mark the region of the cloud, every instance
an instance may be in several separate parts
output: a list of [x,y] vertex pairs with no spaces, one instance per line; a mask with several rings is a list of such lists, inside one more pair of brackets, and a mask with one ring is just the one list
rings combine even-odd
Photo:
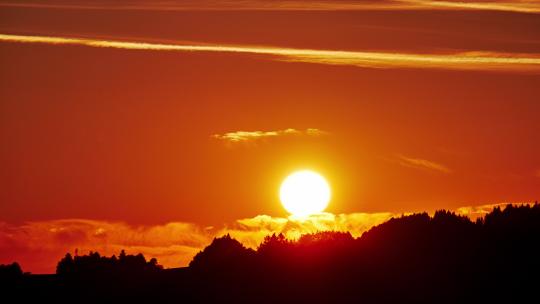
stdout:
[[312,215],[306,218],[298,218],[292,217],[286,218],[261,215],[251,218],[239,220],[231,225],[227,226],[218,233],[222,235],[228,233],[248,247],[253,248],[257,248],[267,235],[283,233],[288,239],[297,239],[300,235],[308,233],[314,233],[318,231],[348,231],[356,238],[373,226],[383,223],[396,214],[386,212],[384,213],[362,213],[340,214],[336,215],[329,213],[323,213],[316,215]]
[[132,50],[183,52],[208,52],[231,53],[259,55],[264,59],[292,62],[300,62],[317,64],[350,66],[364,68],[408,68],[466,70],[519,72],[540,73],[540,54],[531,54],[527,55],[493,52],[462,52],[443,54],[422,54],[350,51],[289,48],[254,46],[175,44],[151,43],[146,42],[59,37],[0,34],[0,42],[36,43],[58,45],[79,45],[100,48],[112,48]]
[[408,4],[400,4],[400,1],[388,0],[321,0],[317,1],[303,0],[271,0],[273,1],[262,0],[184,0],[160,2],[154,1],[145,1],[123,0],[112,3],[105,1],[82,1],[67,3],[60,1],[35,1],[10,2],[0,3],[0,6],[11,7],[46,8],[75,9],[98,10],[145,10],[168,11],[211,10],[302,10],[354,10],[377,9],[390,9],[405,8],[409,6]]
[[[24,270],[36,273],[54,273],[57,261],[68,252],[74,253],[77,248],[79,254],[86,254],[92,250],[108,256],[119,253],[124,248],[128,254],[143,253],[147,259],[154,257],[167,268],[187,266],[195,254],[208,245],[214,237],[219,237],[227,233],[249,247],[256,249],[267,235],[283,233],[288,239],[297,239],[300,235],[320,231],[349,231],[355,238],[371,228],[401,214],[386,212],[378,213],[358,213],[340,214],[322,213],[305,218],[287,217],[274,217],[267,215],[259,215],[252,218],[241,219],[218,228],[201,226],[189,223],[178,222],[149,226],[134,226],[121,222],[115,222],[79,219],[71,219],[29,222],[18,225],[0,222],[0,264],[18,261]],[[507,204],[490,204],[457,208],[455,212],[475,219],[483,216],[497,206],[502,207]]]
[[[511,203],[497,203],[495,204],[488,204],[472,206],[460,207],[455,210],[455,214],[463,215],[468,217],[472,220],[483,217],[487,214],[491,212],[494,208],[498,207],[502,209]],[[522,203],[518,205],[528,205],[533,206],[535,203]]]
[[328,134],[328,132],[313,128],[309,128],[305,130],[300,130],[289,128],[289,129],[270,131],[240,131],[230,132],[222,134],[215,134],[210,137],[229,143],[235,143],[250,142],[262,139],[269,138],[281,137],[286,136],[320,136]]
[[401,165],[408,167],[419,169],[424,169],[436,171],[444,173],[451,173],[452,171],[445,165],[428,160],[419,158],[412,158],[401,155],[397,155],[397,162]]
[[79,253],[85,254],[92,250],[105,255],[118,254],[123,248],[129,253],[143,253],[147,258],[156,257],[163,266],[170,267],[177,267],[181,265],[187,265],[194,255],[211,241],[211,235],[205,229],[189,223],[169,223],[164,225],[146,226],[133,226],[120,222],[113,222],[77,219],[30,222],[20,225],[11,225],[4,223],[0,223],[0,263],[6,263],[17,260],[25,270],[40,273],[49,273],[54,272],[57,261],[67,252],[73,252],[77,249]]
[[35,1],[5,2],[0,4],[0,6],[9,7],[48,8],[98,10],[132,10],[165,11],[208,10],[276,10],[280,11],[295,10],[319,10],[327,11],[346,10],[350,11],[357,10],[417,10],[421,9],[428,10],[494,10],[527,13],[540,13],[540,3],[535,0],[465,0],[458,1],[418,0],[323,0],[316,1],[300,0],[249,0],[245,1],[231,0],[198,0],[167,1],[163,2],[125,0],[112,3],[105,1],[75,1],[68,3],[64,1]]
[[368,229],[389,219],[394,214],[388,213],[357,213],[336,215],[327,213],[300,219],[292,217],[285,218],[260,215],[253,218],[242,219],[218,228],[209,227],[205,228],[190,223],[176,222],[152,226],[132,226],[122,222],[114,222],[79,219],[70,219],[32,222],[16,225],[0,222],[0,263],[10,263],[17,260],[25,270],[37,273],[51,273],[55,271],[56,262],[68,252],[73,253],[76,249],[81,254],[85,254],[92,250],[104,255],[118,254],[123,248],[130,254],[143,253],[147,259],[155,256],[164,267],[174,267],[187,266],[194,255],[210,243],[213,238],[229,233],[249,247],[256,249],[265,236],[275,233],[283,233],[289,238],[294,239],[305,233],[311,233],[324,230],[349,231],[356,237]]
[[499,1],[495,0],[492,1],[488,0],[467,0],[455,1],[447,0],[449,1],[429,0],[396,0],[396,2],[400,2],[404,4],[409,4],[411,8],[415,7],[423,9],[444,9],[448,10],[452,9],[483,10],[487,10],[504,11],[526,13],[540,13],[540,3],[536,0],[503,0]]

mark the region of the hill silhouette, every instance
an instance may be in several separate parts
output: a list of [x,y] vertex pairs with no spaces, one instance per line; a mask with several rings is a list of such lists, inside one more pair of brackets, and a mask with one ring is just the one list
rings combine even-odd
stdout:
[[297,240],[288,240],[281,234],[267,236],[256,250],[247,248],[229,235],[214,239],[212,243],[194,257],[188,268],[164,269],[154,259],[147,261],[143,255],[127,255],[123,252],[117,257],[104,257],[95,252],[81,256],[66,255],[58,264],[56,275],[25,275],[17,264],[0,266],[0,279],[3,298],[23,301],[35,298],[56,302],[84,302],[219,303],[450,303],[522,302],[534,303],[539,301],[540,271],[540,205],[508,206],[503,210],[496,208],[481,219],[474,221],[447,211],[438,211],[432,216],[422,213],[394,218],[365,232],[360,238],[354,238],[349,233],[328,231],[303,235]]

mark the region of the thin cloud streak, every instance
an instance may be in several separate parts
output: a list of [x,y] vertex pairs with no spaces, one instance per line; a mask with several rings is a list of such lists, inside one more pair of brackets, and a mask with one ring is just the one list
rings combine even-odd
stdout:
[[12,2],[0,3],[0,7],[44,8],[55,9],[98,10],[126,10],[165,11],[230,10],[240,11],[245,10],[288,11],[342,11],[375,10],[490,10],[523,13],[540,13],[540,2],[531,0],[512,1],[508,0],[504,1],[448,1],[426,0],[394,0],[332,1],[304,1],[300,0],[274,1],[253,0],[247,1],[173,1],[157,3],[134,1],[124,1],[112,4],[96,2],[65,3],[19,2]]
[[385,0],[341,1],[337,0],[331,1],[316,1],[300,0],[296,1],[290,0],[283,1],[277,0],[270,1],[262,0],[238,1],[231,0],[211,1],[205,0],[195,1],[172,1],[159,3],[126,1],[114,4],[98,3],[73,3],[69,4],[63,3],[11,2],[0,3],[0,6],[9,7],[38,8],[61,9],[98,10],[134,10],[157,11],[168,11],[229,10],[240,11],[244,10],[265,11],[315,11],[364,10],[384,10],[407,9],[412,6],[406,3],[402,4],[399,0]]
[[450,54],[418,54],[328,50],[244,46],[210,45],[165,44],[129,41],[102,40],[96,39],[41,36],[33,36],[0,34],[0,42],[36,43],[58,45],[77,45],[100,48],[111,48],[133,50],[160,51],[234,53],[271,56],[266,59],[293,62],[299,62],[330,65],[339,65],[366,68],[421,68],[461,70],[531,72],[536,73],[540,72],[540,54],[529,55],[513,54],[493,52],[466,52]]
[[537,1],[529,1],[525,0],[521,1],[449,1],[427,0],[395,0],[395,1],[410,5],[411,7],[415,7],[427,9],[433,9],[450,10],[454,9],[467,10],[486,10],[503,11],[523,13],[540,13],[540,3]]
[[254,141],[267,138],[273,138],[287,136],[310,136],[315,137],[328,134],[328,132],[313,128],[309,128],[305,130],[299,130],[291,128],[287,128],[289,129],[270,131],[240,131],[230,132],[222,134],[215,134],[211,137],[215,139],[221,140],[228,143],[238,143],[245,142]]
[[447,174],[453,171],[445,165],[428,160],[419,158],[413,158],[401,155],[397,155],[397,160],[400,165],[413,168],[420,169],[425,169],[429,170],[436,171]]

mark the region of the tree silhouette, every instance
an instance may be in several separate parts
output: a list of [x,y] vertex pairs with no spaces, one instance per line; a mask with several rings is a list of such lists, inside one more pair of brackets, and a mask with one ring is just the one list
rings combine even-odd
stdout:
[[214,238],[211,244],[202,251],[197,254],[190,263],[190,268],[200,270],[222,270],[226,268],[231,268],[239,266],[241,263],[245,263],[251,261],[255,253],[252,249],[249,249],[233,238],[228,234],[220,238]]
[[127,274],[157,271],[162,269],[163,267],[156,262],[158,261],[154,258],[147,262],[145,258],[142,254],[132,255],[127,255],[123,249],[117,259],[114,255],[110,257],[102,256],[97,252],[91,252],[87,255],[78,255],[74,257],[69,253],[57,263],[57,274],[61,276],[93,276],[108,275],[112,273],[119,274]]
[[23,274],[22,270],[20,266],[17,262],[14,262],[10,264],[0,264],[0,280],[5,281],[12,279],[19,278],[23,276]]
[[250,303],[336,303],[351,302],[374,303],[439,303],[484,302],[534,303],[540,300],[537,291],[540,281],[540,204],[494,208],[483,218],[475,221],[445,210],[438,211],[432,216],[422,213],[397,217],[372,228],[356,239],[347,232],[325,231],[303,235],[296,240],[289,240],[282,234],[274,234],[266,237],[256,250],[248,249],[229,235],[218,238],[194,257],[188,268],[163,270],[155,258],[147,262],[143,254],[129,255],[123,251],[117,256],[105,257],[96,252],[81,256],[68,254],[58,262],[56,276],[42,277],[23,274],[17,264],[0,266],[0,276],[4,282],[2,286],[11,286],[8,291],[16,291],[21,295],[39,295],[44,299],[66,302],[75,299],[91,302],[106,299],[123,302]]

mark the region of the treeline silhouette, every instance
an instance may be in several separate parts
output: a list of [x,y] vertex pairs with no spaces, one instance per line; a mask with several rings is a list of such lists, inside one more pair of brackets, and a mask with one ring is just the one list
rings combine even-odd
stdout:
[[540,303],[540,204],[517,206],[508,205],[503,211],[497,207],[483,218],[474,221],[447,211],[437,211],[431,218],[426,212],[394,218],[365,232],[360,238],[353,238],[349,232],[323,232],[303,235],[297,240],[288,240],[282,234],[267,236],[256,250],[247,248],[229,235],[214,239],[212,243],[195,256],[187,268],[163,269],[155,259],[148,261],[141,255],[127,255],[123,252],[117,257],[104,257],[96,253],[74,257],[68,254],[59,262],[56,275],[40,276],[24,274],[17,264],[0,266],[0,279],[3,287],[10,286],[3,295],[11,294],[22,300],[37,297],[58,302],[110,302],[191,303],[423,303]]
[[56,272],[59,276],[70,277],[70,278],[79,277],[111,275],[142,275],[164,269],[157,263],[157,259],[153,258],[148,262],[142,254],[134,255],[127,255],[123,249],[118,258],[114,255],[111,257],[102,256],[97,252],[91,252],[87,255],[72,257],[71,253],[67,253],[64,258],[60,260],[57,266]]

